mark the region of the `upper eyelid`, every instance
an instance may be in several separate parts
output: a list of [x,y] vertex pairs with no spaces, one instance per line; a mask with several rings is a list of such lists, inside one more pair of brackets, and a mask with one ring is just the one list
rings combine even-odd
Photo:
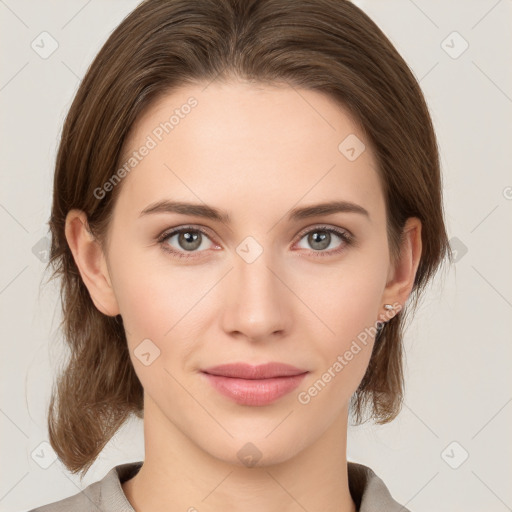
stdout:
[[297,236],[303,236],[303,235],[315,230],[319,230],[319,231],[323,229],[327,230],[331,230],[335,232],[339,232],[344,233],[348,236],[352,237],[353,236],[351,232],[347,229],[345,228],[334,226],[326,224],[318,224],[305,228],[299,232]]
[[185,225],[182,227],[178,226],[178,227],[166,229],[161,234],[157,236],[157,240],[164,240],[181,232],[189,230],[192,231],[197,231],[210,237],[212,236],[209,229],[203,226],[191,225]]

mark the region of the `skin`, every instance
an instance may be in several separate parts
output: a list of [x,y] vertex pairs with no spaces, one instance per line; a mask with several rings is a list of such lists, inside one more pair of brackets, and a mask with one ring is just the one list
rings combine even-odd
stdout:
[[[390,261],[384,197],[370,145],[346,111],[326,95],[314,91],[236,81],[224,83],[186,85],[159,99],[137,121],[125,146],[124,157],[141,146],[155,127],[194,95],[199,104],[124,178],[108,234],[108,243],[103,249],[87,230],[86,216],[76,209],[68,213],[65,233],[84,281],[97,308],[107,315],[122,314],[133,364],[144,389],[145,462],[139,473],[121,487],[136,511],[184,510],[217,511],[356,511],[348,486],[346,444],[349,401],[366,371],[374,340],[370,338],[366,346],[306,405],[299,403],[297,393],[308,389],[348,349],[357,335],[384,317],[384,303],[404,305],[411,291],[421,252],[421,222],[415,218],[408,219],[399,260]],[[298,389],[267,406],[242,406],[221,395],[203,379],[198,370],[219,364],[242,361],[259,364],[278,360],[310,371]],[[149,205],[163,199],[209,204],[230,213],[231,224],[178,213],[139,214]],[[291,222],[286,219],[290,209],[334,200],[347,200],[366,208],[370,217],[348,211]],[[176,235],[163,243],[192,257],[179,259],[164,251],[155,239],[164,231],[189,225],[204,227],[209,234],[192,254]],[[324,225],[350,231],[356,242],[351,246],[333,233],[329,247],[318,251],[307,235]],[[349,161],[337,147],[350,134],[355,134],[367,147],[355,161]],[[147,367],[133,353],[142,340],[149,338],[160,349],[160,355]],[[250,264],[235,250],[250,235],[264,251]],[[255,467],[246,467],[236,454],[249,442],[262,454]]]

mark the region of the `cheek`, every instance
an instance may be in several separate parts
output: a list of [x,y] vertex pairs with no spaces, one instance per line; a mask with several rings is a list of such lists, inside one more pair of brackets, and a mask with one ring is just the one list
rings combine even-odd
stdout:
[[386,273],[386,267],[378,262],[360,259],[359,263],[341,266],[328,274],[319,275],[313,280],[307,280],[312,284],[303,288],[304,300],[325,324],[325,337],[330,340],[330,346],[337,345],[340,349],[348,342],[366,329],[376,325],[379,313],[382,308],[382,294],[385,287]]
[[132,250],[130,257],[113,257],[113,283],[131,354],[137,353],[137,347],[145,340],[150,339],[160,351],[159,361],[170,368],[177,359],[183,359],[192,350],[194,342],[198,339],[201,323],[197,318],[204,318],[207,313],[208,301],[201,300],[207,295],[213,281],[211,276],[195,267],[171,269],[164,257],[158,262],[137,254]]
[[117,269],[115,288],[120,311],[127,333],[134,340],[139,337],[159,339],[169,330],[172,324],[174,306],[176,302],[176,293],[168,289],[166,293],[162,282],[155,279],[156,275],[147,272],[143,269],[138,269],[137,265],[130,265],[127,261]]
[[387,267],[377,253],[373,258],[365,257],[357,258],[357,262],[336,269],[329,277],[325,276],[315,280],[315,286],[304,288],[305,300],[314,305],[312,308],[325,325],[317,328],[326,334],[322,336],[314,336],[316,352],[321,356],[321,364],[307,385],[313,384],[315,389],[309,388],[313,395],[328,387],[327,393],[322,392],[325,398],[329,397],[339,404],[346,402],[355,391],[364,375],[370,359],[374,343],[379,312],[382,308],[382,295],[385,285]]
[[351,397],[357,389],[367,369],[371,356],[376,334],[376,318],[374,312],[378,306],[378,288],[374,286],[353,286],[346,282],[346,286],[331,288],[330,301],[325,300],[325,308],[320,310],[324,321],[334,333],[325,330],[326,336],[315,336],[315,351],[319,357],[316,369],[304,384],[297,398],[300,404],[307,405],[309,412],[315,415],[326,415],[325,420],[328,424],[343,408],[348,406]]
[[[126,330],[133,338],[142,337],[161,339],[186,312],[189,299],[193,299],[195,287],[190,286],[189,276],[179,271],[171,272],[164,258],[160,257],[156,258],[153,254],[157,254],[158,248],[137,248],[135,242],[120,238],[115,245],[116,249],[110,256],[112,271],[112,279],[116,297]],[[121,227],[117,230],[122,232]]]
[[147,265],[138,265],[136,260],[125,259],[116,269],[115,287],[133,367],[146,393],[158,402],[164,397],[181,397],[180,387],[171,376],[177,374],[176,370],[187,356],[197,336],[193,326],[194,310],[190,311],[192,306],[198,299],[193,292],[184,293],[190,283],[177,271],[175,277],[164,279],[165,272],[154,267],[148,269]]

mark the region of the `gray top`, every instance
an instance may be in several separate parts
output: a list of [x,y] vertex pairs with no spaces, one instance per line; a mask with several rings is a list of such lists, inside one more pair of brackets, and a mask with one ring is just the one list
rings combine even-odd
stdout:
[[[28,512],[135,512],[123,491],[121,484],[136,475],[144,462],[140,461],[118,465],[113,468],[99,481],[93,483],[80,492],[67,498],[34,509]],[[384,483],[369,467],[348,461],[348,475],[350,491],[359,512],[409,512],[411,511],[395,501]]]

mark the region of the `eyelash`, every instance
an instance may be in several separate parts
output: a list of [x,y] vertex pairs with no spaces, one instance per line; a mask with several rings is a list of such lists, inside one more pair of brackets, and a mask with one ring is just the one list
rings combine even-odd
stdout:
[[[342,252],[346,247],[354,244],[354,237],[349,232],[332,227],[319,225],[299,234],[299,241],[307,235],[317,231],[322,231],[332,233],[341,238],[344,243],[340,248],[328,251],[311,251],[314,253],[314,257],[321,257],[332,256]],[[208,238],[210,237],[207,231],[199,227],[190,226],[186,226],[181,228],[165,232],[157,237],[157,241],[164,251],[171,254],[175,257],[182,258],[194,258],[194,252],[188,254],[170,248],[166,241],[173,236],[185,232],[200,232]]]

